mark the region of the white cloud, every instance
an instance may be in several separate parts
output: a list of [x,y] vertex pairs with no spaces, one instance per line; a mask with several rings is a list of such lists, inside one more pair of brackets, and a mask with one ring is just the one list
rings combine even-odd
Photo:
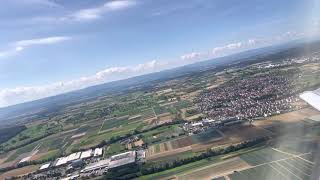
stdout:
[[135,1],[129,0],[117,0],[115,1],[111,1],[104,4],[104,7],[110,10],[115,10],[124,9],[137,3],[133,2]]
[[204,55],[202,53],[196,52],[191,52],[193,53],[186,54],[181,56],[181,59],[184,60],[188,60],[193,59],[200,58]]
[[180,58],[183,60],[193,61],[197,61],[212,58],[223,56],[231,53],[241,51],[250,48],[254,47],[261,41],[257,39],[249,39],[249,40],[241,42],[236,42],[224,45],[225,46],[220,46],[213,48],[213,49],[206,52],[194,52],[183,55]]
[[[235,42],[214,48],[205,52],[193,52],[181,56],[179,60],[167,62],[159,62],[155,60],[146,63],[133,66],[128,66],[110,67],[96,73],[96,74],[69,81],[59,82],[41,86],[20,87],[9,89],[4,89],[0,90],[0,107],[7,106],[51,96],[99,84],[112,81],[120,80],[139,75],[146,74],[184,65],[199,61],[226,55],[244,50],[277,43],[275,42],[282,42],[291,38],[300,37],[302,33],[287,32],[277,37],[267,39],[255,38],[244,41]],[[68,38],[52,38],[37,39],[20,41],[14,43],[16,47],[12,51],[6,52],[0,52],[0,57],[23,50],[26,47],[37,45],[49,44],[61,42],[70,39]]]
[[111,1],[107,2],[101,6],[93,8],[78,10],[80,11],[75,12],[68,16],[62,19],[73,20],[91,20],[101,18],[103,14],[104,14],[111,11],[116,11],[126,9],[136,4],[136,2],[132,0],[113,0],[115,1]]
[[169,67],[167,63],[161,63],[155,60],[142,64],[139,64],[134,66],[130,66],[110,67],[98,72],[91,76],[83,77],[74,80],[62,82],[58,82],[48,85],[39,86],[19,87],[11,89],[4,89],[0,90],[0,107],[16,104],[20,103],[34,100],[59,94],[83,88],[107,82],[124,79],[131,77],[145,74],[160,71],[165,69]]
[[18,53],[25,49],[25,48],[37,45],[48,45],[53,44],[60,43],[64,41],[72,39],[70,38],[72,37],[60,36],[53,36],[51,37],[41,38],[35,39],[23,40],[12,43],[11,44],[12,47],[9,49],[4,51],[0,51],[0,58],[4,58],[9,57]]
[[137,4],[135,0],[111,0],[113,1],[108,1],[102,5],[91,8],[86,8],[73,11],[57,16],[44,16],[36,17],[32,18],[29,22],[34,23],[60,23],[77,21],[79,22],[96,20],[101,18],[106,14],[112,12],[123,10],[125,10]]
[[6,58],[14,55],[23,49],[22,47],[18,47],[16,48],[3,51],[0,51],[0,58]]
[[227,51],[233,50],[241,48],[244,44],[242,42],[238,42],[236,43],[232,43],[225,46],[217,47],[213,48],[212,53],[213,55],[217,55],[221,53],[223,53]]
[[234,42],[232,43],[221,46],[215,47],[208,51],[200,52],[193,52],[185,54],[180,57],[181,60],[186,60],[189,62],[193,62],[198,61],[215,58],[228,55],[234,53],[240,52],[246,50],[247,50],[273,44],[280,43],[296,39],[305,37],[307,33],[296,32],[292,31],[288,31],[272,38],[266,39],[268,38],[252,38],[245,41]]
[[39,38],[37,39],[23,40],[15,42],[14,45],[20,47],[24,47],[36,45],[46,45],[59,43],[67,40],[71,39],[70,37],[62,36],[52,36],[54,37]]
[[258,40],[256,39],[249,39],[248,41],[248,45],[253,46],[257,44]]

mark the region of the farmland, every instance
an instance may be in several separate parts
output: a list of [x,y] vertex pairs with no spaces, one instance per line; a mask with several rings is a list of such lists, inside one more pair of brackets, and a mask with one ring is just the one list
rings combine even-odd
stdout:
[[182,180],[189,180],[206,179],[210,179],[215,176],[218,176],[227,172],[232,172],[238,170],[245,169],[251,167],[246,162],[241,159],[237,157],[238,158],[232,158],[225,161],[211,164],[208,165],[194,170],[188,171],[187,172],[180,175],[179,175],[177,179]]
[[222,139],[222,137],[220,133],[215,130],[209,130],[209,131],[198,134],[197,134],[190,136],[185,136],[181,137],[168,141],[157,144],[149,147],[148,152],[148,157],[153,158],[153,156],[159,156],[164,155],[166,156],[171,153],[174,154],[178,152],[185,151],[192,149],[190,145],[204,144],[211,143]]
[[28,166],[21,168],[20,168],[6,172],[2,174],[0,174],[0,179],[3,179],[7,177],[16,176],[22,176],[35,171],[39,168],[39,165],[31,165],[33,166]]
[[253,166],[260,164],[267,163],[273,161],[275,161],[288,158],[290,157],[289,155],[282,153],[281,153],[270,148],[265,148],[267,149],[258,150],[260,151],[253,152],[249,154],[241,155],[240,157],[248,163]]
[[[197,180],[196,176],[199,170],[200,172],[199,176],[203,177],[213,177],[212,174],[213,173],[220,171],[219,173],[225,174],[226,172],[230,173],[233,172],[231,167],[236,168],[240,168],[240,169],[244,168],[251,167],[248,163],[236,156],[240,154],[246,153],[257,150],[263,147],[259,145],[255,147],[245,148],[241,150],[236,151],[227,155],[223,155],[210,158],[202,159],[204,160],[197,161],[184,165],[171,169],[161,172],[149,175],[143,176],[138,179],[181,179],[193,177]],[[162,158],[153,163],[156,164],[184,158],[189,158],[198,154],[195,154],[190,151],[179,154],[178,159],[174,158],[174,156],[166,158]],[[217,175],[219,174],[214,174]]]
[[12,138],[8,141],[5,143],[3,145],[2,143],[0,148],[4,150],[2,151],[7,151],[7,150],[16,148],[17,147],[22,146],[25,144],[31,143],[32,142],[38,139],[40,139],[48,135],[58,132],[60,127],[58,124],[52,123],[48,123],[50,124],[40,124],[26,129],[17,135]]
[[183,135],[184,132],[183,131],[178,125],[169,125],[171,126],[166,126],[150,131],[141,134],[142,138],[144,142],[150,145],[156,143],[164,141]]
[[228,176],[232,179],[249,179],[256,178],[275,179],[294,179],[299,180],[303,179],[304,180],[311,179],[314,162],[309,161],[301,157],[303,155],[294,155],[286,157],[274,157],[268,160],[261,158],[262,154],[256,157],[255,156],[247,157],[241,157],[251,164],[255,164],[256,165],[252,168],[235,173]]
[[[146,150],[146,162],[141,163],[148,174],[141,175],[141,179],[159,178],[196,179],[228,178],[233,179],[247,179],[258,177],[300,179],[308,179],[311,175],[311,167],[316,159],[315,155],[316,148],[319,144],[319,121],[320,113],[300,100],[294,101],[296,109],[292,108],[282,112],[270,114],[254,119],[245,119],[238,124],[210,126],[204,123],[200,126],[199,131],[189,131],[186,127],[208,120],[216,124],[221,121],[218,116],[210,117],[208,112],[201,110],[195,101],[202,94],[226,85],[229,81],[240,79],[244,81],[250,75],[257,76],[283,72],[289,73],[288,69],[293,69],[295,73],[305,68],[313,72],[318,70],[302,64],[287,65],[261,71],[264,64],[255,63],[247,65],[232,65],[219,69],[209,69],[166,80],[151,82],[146,86],[134,86],[112,93],[102,94],[95,98],[90,98],[47,112],[38,116],[29,116],[34,120],[10,135],[0,146],[0,168],[16,167],[23,158],[30,157],[27,163],[40,165],[44,162],[52,162],[59,157],[69,155],[74,152],[82,151],[98,147],[102,147],[104,151],[102,158],[107,158],[113,155],[131,150]],[[310,78],[308,72],[304,72],[305,77],[309,83],[293,82],[306,89],[316,84],[317,79]],[[265,140],[254,147],[246,147],[241,150],[232,151],[235,147],[259,139]],[[215,106],[229,106],[229,103],[237,104],[236,100],[227,101]],[[213,151],[218,153],[207,158],[203,158],[203,154]],[[245,103],[243,106],[252,108],[250,103]],[[185,162],[177,166],[172,166],[181,162]],[[227,111],[233,108],[229,107]]]
[[220,157],[220,160],[216,159],[212,161],[208,159],[206,163],[201,161],[170,170],[150,176],[144,177],[141,179],[156,178],[169,178],[182,180],[185,179],[217,179],[215,180],[224,179],[271,179],[297,179],[299,180],[310,179],[314,162],[311,158],[315,155],[311,153],[302,153],[295,155],[275,149],[267,147],[268,148],[258,148],[250,150],[250,149],[234,153],[235,156],[224,156]]
[[[318,123],[313,125],[313,127],[302,133],[299,133],[300,126],[297,130],[296,125],[293,130],[288,132],[284,135],[279,137],[274,140],[274,147],[270,147],[259,150],[245,154],[240,155],[239,157],[251,166],[246,169],[224,174],[226,176],[231,179],[250,179],[254,178],[275,179],[294,179],[299,180],[312,179],[313,173],[314,173],[313,169],[316,162],[316,153],[318,149],[319,144],[318,140],[310,137],[310,136],[314,135],[313,131],[317,131],[319,124]],[[315,138],[318,136],[314,136]],[[309,137],[308,139],[305,137]]]

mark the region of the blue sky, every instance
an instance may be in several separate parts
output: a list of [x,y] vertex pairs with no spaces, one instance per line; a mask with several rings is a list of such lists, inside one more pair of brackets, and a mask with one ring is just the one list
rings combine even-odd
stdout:
[[0,15],[0,107],[37,99],[106,82],[157,71],[245,50],[301,38],[319,32],[319,15],[320,9],[317,0],[225,0],[69,0],[7,0],[1,2]]

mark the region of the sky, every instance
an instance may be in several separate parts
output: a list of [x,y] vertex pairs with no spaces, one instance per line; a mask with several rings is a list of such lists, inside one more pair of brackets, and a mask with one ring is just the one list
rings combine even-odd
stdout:
[[281,43],[300,38],[311,37],[318,34],[320,26],[320,4],[317,0],[191,0],[2,0],[0,9],[0,107],[5,107],[83,88],[94,85],[163,70],[175,67],[260,47]]

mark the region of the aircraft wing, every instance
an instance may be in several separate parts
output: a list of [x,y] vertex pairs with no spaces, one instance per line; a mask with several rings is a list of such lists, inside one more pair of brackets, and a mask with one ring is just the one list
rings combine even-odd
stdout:
[[319,89],[315,91],[307,91],[301,94],[300,95],[299,97],[303,100],[307,102],[310,105],[316,109],[320,111],[320,89]]

